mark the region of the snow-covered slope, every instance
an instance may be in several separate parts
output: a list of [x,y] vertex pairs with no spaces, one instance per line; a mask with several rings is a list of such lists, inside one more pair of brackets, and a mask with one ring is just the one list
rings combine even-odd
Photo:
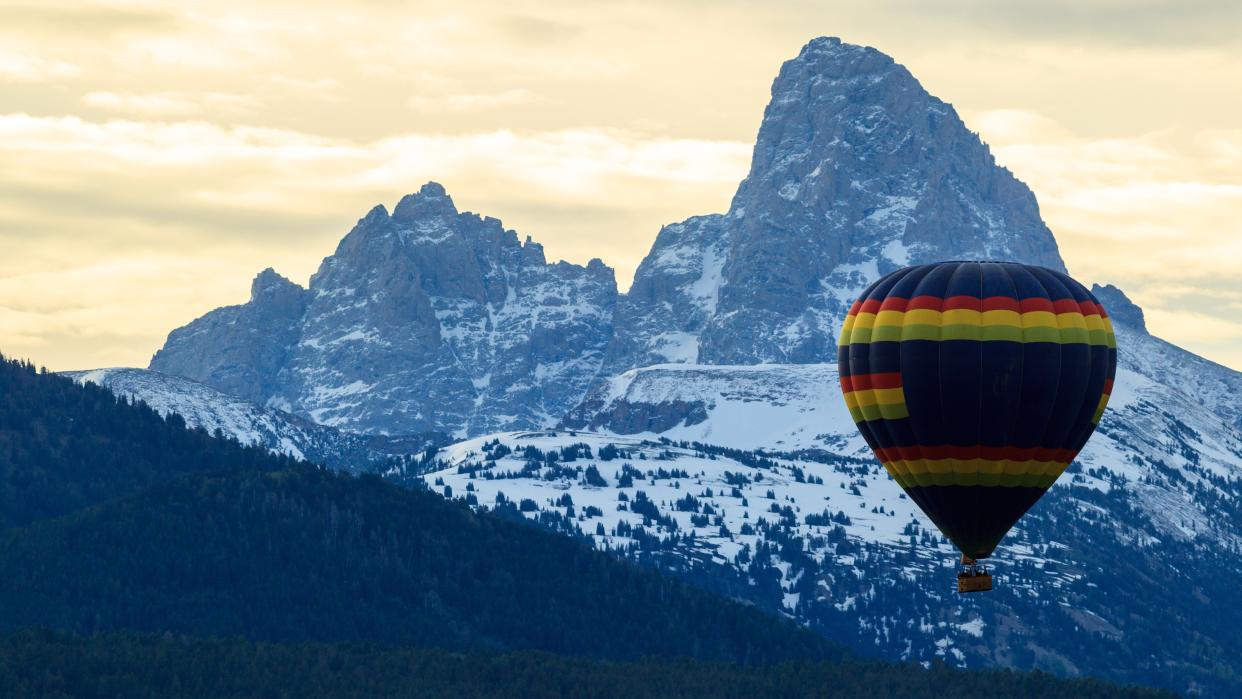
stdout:
[[731,365],[664,364],[630,370],[600,383],[562,423],[563,427],[595,430],[607,433],[653,439],[661,436],[680,441],[695,441],[733,448],[796,451],[811,449],[830,449],[838,454],[861,455],[865,444],[849,419],[849,413],[839,395],[837,366],[829,364],[778,365]]
[[[657,441],[570,430],[502,433],[456,443],[440,451],[441,468],[423,477],[432,488],[449,487],[456,498],[473,494],[480,505],[495,506],[498,494],[518,504],[528,498],[542,510],[565,513],[567,505],[555,503],[569,493],[573,501],[575,526],[604,548],[625,548],[637,542],[634,537],[613,533],[618,529],[647,527],[653,535],[666,536],[675,531],[695,539],[685,550],[706,553],[721,563],[730,563],[744,546],[754,547],[762,537],[758,534],[741,534],[748,523],[753,528],[762,519],[775,519],[771,506],[791,504],[804,514],[845,511],[852,523],[842,525],[850,536],[897,545],[903,542],[902,530],[916,518],[917,509],[890,480],[858,477],[858,470],[870,470],[864,460],[838,459],[829,464],[786,458],[767,459],[760,465],[749,457],[731,458],[708,447],[698,448]],[[655,523],[632,504],[639,491],[676,526]],[[809,534],[826,534],[836,522],[807,527]],[[691,518],[704,512],[703,504],[710,506],[707,524],[696,524]],[[858,512],[873,503],[885,505],[885,513]],[[684,501],[688,495],[700,502],[697,508]],[[543,452],[545,456],[533,457],[527,446]],[[600,481],[584,473],[593,466]],[[622,492],[631,497],[628,505],[618,498]],[[608,534],[597,535],[597,525],[601,523]],[[721,525],[734,534],[721,535]],[[586,514],[595,507],[601,514]],[[527,465],[539,461],[538,469]]]
[[114,368],[64,373],[78,382],[92,382],[117,394],[145,402],[162,415],[176,414],[182,416],[188,426],[221,433],[246,445],[262,446],[273,451],[338,469],[361,471],[369,469],[389,456],[415,452],[435,440],[431,435],[410,439],[401,443],[342,432],[278,410],[262,407],[248,401],[225,394],[203,384],[180,377],[142,369]]
[[[1233,674],[1242,645],[1242,612],[1232,601],[1242,577],[1242,448],[1234,431],[1205,415],[1185,416],[1186,403],[1128,368],[1119,373],[1117,405],[1081,458],[1009,535],[991,563],[999,588],[985,597],[960,597],[952,589],[957,554],[865,450],[759,451],[568,429],[489,435],[448,446],[424,481],[432,490],[479,507],[514,509],[550,528],[588,538],[598,547],[652,563],[693,582],[783,612],[838,640],[890,657],[971,666],[999,665],[1098,676],[1229,696],[1242,687]],[[1172,643],[1165,637],[1170,627],[1193,627],[1197,645]],[[670,428],[669,434],[696,428],[717,435],[710,410],[702,424]],[[721,425],[737,428],[726,403]],[[789,409],[793,421],[807,418],[796,408]],[[847,432],[839,423],[827,432]]]
[[[872,458],[841,400],[837,367],[831,364],[724,366],[688,364],[666,364],[628,371],[600,384],[564,422],[562,426],[651,439],[660,437],[751,450],[785,451],[822,450],[847,457]],[[1237,425],[1242,374],[1200,359],[1148,334],[1141,322],[1128,322],[1123,314],[1115,324],[1119,350],[1119,368],[1112,397],[1099,430],[1079,457],[1080,463],[1134,483],[1155,477],[1154,464],[1176,471],[1186,497],[1190,495],[1189,485],[1205,478],[1242,479],[1242,434]],[[1169,498],[1154,491],[1139,503],[1156,520],[1168,520]],[[1211,518],[1207,502],[1198,502],[1193,519],[1201,522]],[[1115,288],[1105,298],[1117,305],[1133,304]]]
[[[843,406],[834,365],[658,365],[625,373],[599,385],[556,432],[506,433],[461,442],[441,452],[442,466],[424,478],[433,489],[482,507],[517,507],[545,525],[591,538],[597,546],[650,561],[699,583],[778,609],[835,638],[894,657],[972,665],[998,664],[1156,684],[1212,696],[1237,696],[1242,616],[1233,592],[1242,582],[1242,433],[1236,423],[1238,373],[1188,354],[1146,332],[1140,311],[1115,288],[1099,297],[1117,308],[1118,371],[1109,407],[1099,428],[1070,470],[1005,540],[995,556],[998,590],[980,598],[961,598],[951,591],[954,551],[873,459]],[[1170,642],[1168,628],[1189,628],[1195,644]]]

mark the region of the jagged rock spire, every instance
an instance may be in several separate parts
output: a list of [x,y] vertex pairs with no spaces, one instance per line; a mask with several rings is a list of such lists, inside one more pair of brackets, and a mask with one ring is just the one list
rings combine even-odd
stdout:
[[927,93],[906,68],[878,50],[824,37],[813,40],[781,68],[761,124],[748,177],[740,184],[727,215],[697,217],[665,228],[637,272],[634,285],[619,311],[620,332],[610,351],[609,368],[618,370],[666,361],[697,361],[705,363],[812,362],[833,360],[836,333],[850,302],[871,280],[902,265],[946,259],[1000,259],[1021,261],[1065,270],[1055,240],[1041,220],[1033,193],[997,163],[986,146],[966,127],[951,106]]

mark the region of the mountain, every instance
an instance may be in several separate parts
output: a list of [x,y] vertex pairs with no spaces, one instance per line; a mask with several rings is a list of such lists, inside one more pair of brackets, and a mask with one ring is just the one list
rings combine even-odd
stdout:
[[307,419],[272,408],[266,408],[185,378],[142,369],[117,368],[62,373],[80,383],[93,383],[134,401],[142,401],[163,416],[177,415],[188,426],[237,440],[242,445],[263,447],[273,452],[340,470],[366,471],[392,458],[414,454],[445,441],[445,435],[434,433],[397,438],[361,435],[317,424]]
[[254,403],[263,404],[277,389],[277,374],[285,365],[300,336],[299,324],[313,295],[269,268],[260,273],[252,283],[250,300],[245,304],[217,309],[190,326],[172,332],[165,350],[158,352],[151,363],[151,369],[168,374],[182,375]]
[[726,214],[696,217],[662,229],[619,307],[606,373],[666,362],[697,362],[707,364],[799,363],[835,361],[835,338],[850,304],[869,282],[901,266],[950,259],[1016,259],[1065,271],[1056,242],[1040,218],[1034,194],[1007,170],[998,166],[986,145],[964,125],[952,106],[928,94],[906,68],[875,49],[846,44],[835,38],[818,38],[782,66],[763,117],[748,174],[739,187]]
[[397,435],[437,430],[464,437],[496,431],[554,426],[597,382],[628,370],[669,362],[712,364],[833,362],[836,332],[855,293],[878,275],[906,264],[950,258],[1015,259],[1064,270],[1062,259],[1029,189],[1001,167],[949,105],[927,93],[908,70],[877,50],[822,37],[781,68],[761,125],[752,164],[727,213],[696,217],[662,228],[627,294],[618,296],[612,271],[596,259],[586,266],[547,264],[541,247],[529,239],[523,244],[497,220],[459,212],[441,186],[432,182],[402,200],[391,214],[377,206],[353,228],[304,289],[267,269],[255,279],[248,303],[216,310],[171,333],[149,369],[189,378],[250,401],[307,417],[318,423],[367,434]]
[[401,200],[391,215],[380,205],[366,215],[323,263],[304,290],[268,269],[256,278],[247,304],[218,309],[174,332],[149,364],[152,370],[186,377],[250,401],[306,416],[318,423],[368,434],[397,435],[439,431],[466,435],[506,428],[539,426],[556,420],[578,402],[598,371],[612,333],[612,316],[617,294],[613,271],[596,259],[585,267],[560,262],[548,265],[541,246],[528,239],[523,243],[497,220],[459,212],[440,184],[431,183]]

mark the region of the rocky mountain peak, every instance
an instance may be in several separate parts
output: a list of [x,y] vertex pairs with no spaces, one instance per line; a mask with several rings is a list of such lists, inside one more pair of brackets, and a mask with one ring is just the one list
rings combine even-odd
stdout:
[[813,40],[780,69],[763,117],[747,178],[741,182],[727,215],[697,217],[664,228],[636,273],[634,285],[617,312],[623,329],[611,347],[608,368],[614,371],[663,362],[691,362],[719,364],[832,362],[836,334],[851,301],[870,281],[901,266],[950,259],[1014,260],[1065,270],[1054,237],[1041,220],[1034,194],[997,161],[950,105],[927,93],[906,68],[878,50],[824,37]]
[[457,215],[458,211],[452,199],[441,184],[432,181],[423,185],[417,193],[409,194],[402,198],[393,211],[392,218],[396,221],[404,222],[430,219],[435,218],[449,218]]
[[276,272],[273,268],[269,267],[259,273],[252,282],[250,299],[252,303],[261,302],[265,300],[276,300],[300,297],[305,291],[302,287]]
[[1147,332],[1143,310],[1126,296],[1122,290],[1111,284],[1102,286],[1096,283],[1092,288],[1092,293],[1104,306],[1113,322],[1124,324],[1143,333]]
[[847,253],[864,252],[899,265],[909,261],[930,261],[954,257],[970,259],[1017,259],[1065,270],[1054,239],[1039,217],[1034,195],[1005,168],[998,166],[988,147],[967,128],[951,105],[928,93],[906,68],[875,48],[847,44],[830,36],[810,41],[796,57],[784,64],[773,84],[771,100],[765,110],[749,172],[734,198],[730,216],[757,218],[770,229],[802,231],[807,225],[826,233],[836,228]]
[[[811,41],[779,71],[761,124],[749,174],[739,186],[729,213],[700,216],[665,226],[637,271],[631,292],[618,301],[614,275],[602,262],[548,264],[542,246],[493,219],[459,211],[442,185],[430,181],[389,211],[377,206],[356,224],[317,271],[300,303],[253,303],[175,332],[158,362],[164,369],[231,391],[248,382],[261,398],[328,424],[391,434],[432,429],[466,433],[553,424],[583,395],[591,381],[636,367],[665,363],[740,364],[833,362],[837,331],[852,301],[871,280],[900,266],[945,259],[1006,259],[1064,269],[1055,241],[1040,219],[1033,193],[1003,168],[948,104],[928,94],[906,68],[875,49],[826,37]],[[263,357],[262,380],[239,369],[258,352]],[[257,288],[297,289],[264,272]],[[269,342],[265,328],[278,316],[285,331]],[[221,371],[205,376],[195,367],[218,360]],[[247,343],[244,352],[208,347]]]
[[498,429],[539,427],[559,418],[578,402],[597,373],[610,337],[617,294],[613,271],[597,259],[585,267],[563,262],[547,264],[542,246],[527,236],[524,244],[498,220],[459,212],[442,186],[432,181],[400,201],[391,215],[380,205],[361,218],[319,268],[306,291],[268,268],[255,279],[250,303],[213,312],[172,333],[151,368],[201,381],[220,390],[306,417],[320,423],[369,433],[406,434],[434,431],[469,433]]
[[615,279],[615,271],[600,258],[591,258],[588,262],[586,268],[589,273],[596,275],[600,275]]

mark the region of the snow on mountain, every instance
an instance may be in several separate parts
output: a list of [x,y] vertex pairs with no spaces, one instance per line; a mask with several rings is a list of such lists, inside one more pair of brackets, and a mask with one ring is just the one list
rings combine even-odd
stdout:
[[[590,429],[617,436],[699,442],[738,449],[793,452],[820,451],[853,458],[873,458],[843,405],[836,365],[813,364],[799,365],[714,366],[710,365],[660,365],[629,371],[598,386],[562,424],[568,428]],[[1115,324],[1119,349],[1119,368],[1108,410],[1100,427],[1077,461],[1092,473],[1084,482],[1107,491],[1120,478],[1128,488],[1145,493],[1136,503],[1167,534],[1180,537],[1212,533],[1210,501],[1195,499],[1194,484],[1216,489],[1209,479],[1242,480],[1242,438],[1234,421],[1238,403],[1222,392],[1237,384],[1240,375],[1224,367],[1201,366],[1189,391],[1167,386],[1163,368],[1180,350],[1122,321]],[[1171,480],[1150,484],[1160,468],[1176,474]],[[1170,506],[1176,501],[1179,518],[1170,518]],[[1203,525],[1197,529],[1187,529],[1192,521]]]
[[338,469],[355,471],[366,470],[392,456],[413,453],[437,440],[432,434],[399,442],[382,440],[339,431],[275,409],[265,408],[191,380],[142,369],[112,368],[63,373],[79,383],[94,383],[119,395],[144,402],[162,415],[178,414],[190,428],[200,428],[213,433],[217,431],[245,445],[262,446],[272,451]]
[[[925,661],[940,657],[954,665],[1039,668],[1066,674],[1086,674],[1228,696],[1240,686],[1211,659],[1242,652],[1233,590],[1242,582],[1242,439],[1227,420],[1141,372],[1162,341],[1121,327],[1122,363],[1106,418],[1076,463],[1007,537],[991,562],[999,588],[985,597],[960,597],[951,590],[957,553],[870,455],[844,409],[831,365],[778,365],[749,367],[659,366],[618,376],[598,395],[601,411],[579,415],[593,431],[572,429],[502,433],[462,441],[439,452],[439,464],[422,478],[429,488],[477,507],[514,509],[535,522],[591,540],[599,548],[644,560],[699,584],[784,613],[834,638],[888,657]],[[1196,637],[1209,651],[1160,640],[1169,625],[1194,625]]]
[[402,200],[391,214],[377,206],[353,228],[304,289],[268,270],[258,276],[248,303],[219,309],[171,333],[149,368],[198,380],[220,390],[310,418],[319,423],[372,434],[402,434],[436,429],[461,436],[554,425],[581,400],[596,379],[655,364],[820,363],[834,360],[834,337],[854,294],[870,280],[903,264],[947,258],[1008,258],[1064,269],[1054,238],[1040,219],[1033,194],[994,159],[948,104],[928,94],[906,69],[876,50],[825,38],[812,41],[779,71],[760,129],[751,168],[726,214],[695,217],[663,228],[624,298],[618,296],[612,271],[597,259],[586,266],[547,263],[539,244],[519,238],[495,219],[459,212],[443,188],[432,182]]
[[[898,545],[906,538],[902,532],[916,516],[917,509],[890,480],[872,477],[859,480],[858,469],[870,470],[865,461],[841,459],[834,465],[778,458],[752,463],[672,443],[570,430],[499,433],[454,444],[440,451],[441,468],[423,476],[428,486],[462,499],[473,493],[478,504],[495,508],[498,496],[520,505],[522,500],[532,500],[538,509],[529,511],[534,518],[540,510],[564,513],[572,506],[574,525],[604,549],[623,549],[637,542],[633,537],[613,532],[647,526],[654,535],[667,536],[674,531],[694,538],[690,550],[707,554],[720,563],[731,563],[742,547],[754,547],[763,535],[738,533],[766,518],[773,519],[772,505],[794,504],[795,511],[815,515],[826,509],[848,513],[851,522],[842,526],[851,536]],[[830,521],[806,528],[808,535],[824,535],[838,523]],[[871,500],[886,507],[884,513],[858,512]],[[676,524],[653,524],[655,510]],[[644,496],[655,509],[633,504]],[[700,503],[694,508],[685,500],[688,495]],[[721,535],[721,525],[737,535]],[[707,511],[708,520],[691,521]],[[544,454],[534,457],[528,446]],[[601,523],[607,534],[596,534]],[[586,470],[593,467],[597,473],[587,476]],[[618,499],[625,492],[630,500]]]
[[551,424],[577,403],[598,371],[610,336],[617,288],[612,270],[596,259],[584,267],[563,262],[548,265],[541,246],[527,238],[524,244],[497,220],[459,212],[440,185],[433,183],[402,199],[391,215],[380,205],[358,222],[303,290],[269,271],[260,275],[248,304],[216,310],[173,333],[151,362],[151,369],[184,376],[327,425],[371,434],[396,435],[436,430],[462,435]]
[[653,439],[661,436],[679,441],[695,441],[738,449],[794,451],[818,449],[851,456],[867,456],[865,443],[852,422],[840,396],[837,367],[829,364],[777,365],[737,365],[663,364],[630,370],[600,383],[561,424],[566,427]]
[[1007,170],[998,166],[986,145],[964,125],[952,106],[927,93],[907,69],[877,50],[820,37],[780,68],[759,131],[750,171],[737,190],[727,214],[697,217],[663,228],[617,310],[617,332],[610,348],[606,374],[666,361],[714,364],[833,362],[836,332],[858,291],[880,275],[906,265],[950,259],[1006,259],[1065,270],[1055,240],[1041,220],[1033,193]]

